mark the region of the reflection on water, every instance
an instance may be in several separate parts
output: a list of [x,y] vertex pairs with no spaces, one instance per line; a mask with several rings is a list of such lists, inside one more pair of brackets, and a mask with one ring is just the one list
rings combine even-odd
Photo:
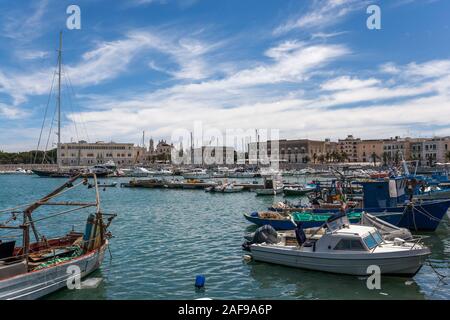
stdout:
[[[364,278],[308,271],[263,263],[245,263],[242,258],[244,253],[241,249],[244,234],[256,230],[243,218],[242,213],[266,209],[274,200],[282,201],[283,197],[256,197],[254,193],[220,194],[211,194],[199,191],[132,189],[118,187],[101,191],[102,205],[105,212],[113,212],[118,214],[110,228],[115,237],[111,241],[112,260],[106,253],[102,268],[91,276],[104,279],[97,289],[63,290],[51,295],[47,299],[192,299],[206,297],[217,299],[375,299],[450,299],[449,286],[441,282],[431,267],[426,265],[413,279],[382,277],[382,290],[367,290]],[[47,193],[64,181],[60,179],[48,179],[29,176],[0,176],[0,209],[31,201]],[[438,272],[447,275],[449,270],[450,232],[447,218],[435,233],[429,233],[426,242],[432,249],[431,263]],[[76,214],[66,215],[43,221],[38,227],[44,235],[58,235],[72,229],[83,230],[88,211]],[[92,190],[80,189],[72,196],[64,195],[61,200],[76,199],[88,200],[93,195]],[[195,291],[194,280],[197,274],[203,274],[207,277],[205,291]],[[38,218],[46,214],[37,212]],[[120,183],[127,179],[115,179]],[[58,210],[52,207],[45,210]]]

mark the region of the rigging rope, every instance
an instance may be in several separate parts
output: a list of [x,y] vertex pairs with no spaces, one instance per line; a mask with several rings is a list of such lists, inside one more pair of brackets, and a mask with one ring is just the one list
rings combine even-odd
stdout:
[[77,139],[77,141],[79,141],[79,137],[77,123],[75,120],[75,114],[73,105],[71,97],[71,93],[69,89],[70,89],[68,81],[68,75],[63,66],[62,68],[64,77],[62,78],[65,80],[64,84],[67,89],[67,92],[64,91],[65,95],[66,95],[69,107],[73,117],[72,122],[74,126],[75,132]]
[[45,160],[48,148],[48,146],[52,130],[56,115],[57,111],[57,107],[55,105],[55,109],[51,123],[51,124],[48,135],[46,144],[45,151],[43,156],[42,163],[43,164]]
[[38,151],[39,149],[43,131],[44,129],[46,119],[47,115],[48,109],[53,91],[54,83],[56,75],[56,72],[54,72],[51,86],[47,102],[45,110],[44,117],[42,124],[40,133],[36,150],[36,153],[34,158],[33,163],[36,163]]
[[[80,109],[79,118],[80,116],[80,121],[83,127],[84,131],[84,132],[86,135],[87,140],[89,143],[90,139],[86,128],[86,124],[83,118],[81,110]],[[72,93],[73,98],[75,98],[75,94],[72,83],[71,79],[68,72],[66,71],[64,71],[67,78],[67,80],[69,84],[70,90],[71,95]]]

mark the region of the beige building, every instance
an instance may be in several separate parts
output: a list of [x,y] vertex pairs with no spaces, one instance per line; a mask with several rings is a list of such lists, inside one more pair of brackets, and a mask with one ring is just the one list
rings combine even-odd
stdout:
[[147,158],[152,161],[159,161],[170,162],[171,158],[172,149],[174,148],[173,144],[170,144],[165,141],[167,140],[162,140],[158,141],[158,143],[155,148],[153,139],[150,139],[149,144],[149,149],[147,153]]
[[125,143],[105,142],[101,141],[94,143],[89,143],[85,141],[78,141],[80,142],[68,143],[63,143],[58,146],[58,157],[62,166],[91,166],[99,164],[104,164],[110,160],[119,166],[123,166],[132,165],[142,160],[146,150],[140,147],[136,147],[131,143]]
[[407,161],[411,160],[411,143],[415,143],[415,140],[410,138],[402,138],[398,137],[387,139],[389,140],[384,140],[383,147],[383,154],[385,154],[387,158],[388,162],[395,161],[401,161],[403,155],[403,159]]
[[358,162],[374,162],[374,157],[377,162],[380,162],[382,160],[383,152],[383,144],[384,144],[383,140],[362,140],[357,143],[357,154]]
[[449,156],[450,146],[450,137],[437,137],[429,139],[419,139],[411,143],[411,160],[415,160],[419,161],[419,165],[434,165],[437,163],[445,163],[450,162]]
[[[337,143],[328,141],[318,141],[305,139],[289,140],[284,139],[282,140],[278,140],[278,157],[280,162],[295,164],[293,163],[301,163],[318,162],[322,155],[324,158],[327,153],[332,153],[337,147]],[[250,156],[249,154],[250,161],[256,163],[257,159],[260,161],[265,158],[270,157],[275,150],[275,141],[270,141],[258,143],[249,143]],[[256,154],[259,149],[259,154],[257,158]]]
[[341,154],[346,154],[349,162],[358,162],[358,145],[361,141],[362,140],[358,138],[354,138],[353,135],[348,135],[347,138],[338,140],[338,152],[343,153]]

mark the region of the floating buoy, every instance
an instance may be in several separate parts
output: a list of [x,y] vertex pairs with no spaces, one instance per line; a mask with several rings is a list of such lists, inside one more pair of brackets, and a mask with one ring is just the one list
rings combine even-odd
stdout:
[[247,255],[243,255],[243,260],[246,262],[251,262],[252,260],[252,256],[250,255],[245,254]]
[[195,281],[195,287],[199,289],[202,288],[204,288],[206,279],[204,275],[197,275]]

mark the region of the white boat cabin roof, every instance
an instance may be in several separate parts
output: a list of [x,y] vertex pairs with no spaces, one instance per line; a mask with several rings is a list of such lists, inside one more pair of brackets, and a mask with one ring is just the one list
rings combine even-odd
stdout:
[[333,233],[340,235],[344,235],[362,237],[368,234],[369,233],[374,233],[377,231],[374,227],[357,225],[351,225],[348,227],[344,227],[334,231]]

